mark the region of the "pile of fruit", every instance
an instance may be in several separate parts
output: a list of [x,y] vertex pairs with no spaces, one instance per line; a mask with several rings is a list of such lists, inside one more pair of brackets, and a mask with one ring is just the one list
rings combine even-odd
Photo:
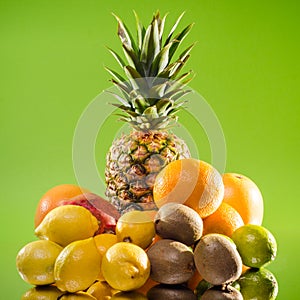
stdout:
[[58,299],[62,300],[83,299],[140,299],[203,299],[269,300],[277,298],[278,288],[275,276],[264,267],[275,259],[277,248],[275,238],[263,225],[263,198],[255,183],[243,175],[232,173],[221,174],[209,163],[192,158],[185,142],[167,129],[177,120],[176,114],[185,102],[181,98],[191,91],[184,88],[190,80],[190,72],[179,74],[190,55],[193,44],[183,51],[176,60],[172,59],[179,45],[192,28],[192,23],[175,35],[182,14],[165,37],[164,28],[166,17],[161,18],[157,12],[146,29],[136,15],[138,41],[133,39],[125,24],[117,17],[118,33],[127,62],[113,50],[109,50],[122,68],[128,80],[108,67],[109,72],[113,77],[112,82],[121,92],[121,96],[113,93],[119,102],[116,106],[122,111],[122,119],[132,126],[132,132],[115,140],[106,156],[106,167],[105,174],[107,187],[105,193],[107,200],[76,185],[60,185],[49,190],[39,201],[35,217],[35,233],[38,239],[25,245],[19,252],[16,259],[18,271],[23,280],[35,286],[25,293],[21,299]]
[[222,176],[208,163],[190,158],[176,161],[169,164],[160,172],[155,181],[153,193],[158,210],[144,211],[132,210],[120,215],[114,206],[97,195],[87,192],[83,194],[81,188],[71,185],[62,185],[49,190],[39,202],[36,214],[35,234],[39,239],[24,246],[17,255],[17,267],[21,276],[26,282],[38,286],[24,294],[23,299],[37,299],[38,295],[49,295],[49,299],[160,299],[262,299],[275,299],[278,290],[275,276],[264,267],[276,258],[276,242],[272,234],[259,224],[250,224],[247,220],[262,221],[262,198],[257,186],[249,179],[242,175],[227,173]]

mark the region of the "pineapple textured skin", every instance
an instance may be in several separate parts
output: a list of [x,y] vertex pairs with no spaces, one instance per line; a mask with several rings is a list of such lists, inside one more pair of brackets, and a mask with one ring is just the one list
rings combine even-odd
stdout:
[[149,210],[156,209],[152,194],[153,187],[156,176],[160,170],[173,160],[181,159],[190,157],[190,153],[185,142],[172,133],[167,131],[151,131],[147,132],[139,131],[133,131],[128,135],[124,135],[114,141],[106,158],[107,163],[105,174],[107,187],[106,191],[106,195],[110,200],[118,209],[122,213],[132,209],[145,210]]

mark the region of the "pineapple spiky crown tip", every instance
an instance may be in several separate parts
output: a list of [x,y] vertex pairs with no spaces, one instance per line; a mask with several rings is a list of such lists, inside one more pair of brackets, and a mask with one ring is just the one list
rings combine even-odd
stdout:
[[134,128],[139,131],[160,130],[165,129],[171,125],[171,121],[177,121],[176,113],[181,109],[185,102],[181,98],[191,91],[185,88],[191,79],[191,71],[179,75],[182,68],[190,56],[194,43],[182,52],[176,60],[171,61],[179,45],[189,33],[194,23],[188,25],[184,29],[174,36],[177,27],[184,13],[180,15],[163,42],[163,38],[166,15],[162,19],[159,12],[155,13],[149,26],[145,28],[140,21],[138,15],[134,12],[136,20],[137,32],[137,40],[134,40],[130,32],[127,27],[118,16],[114,15],[118,23],[118,35],[122,43],[122,46],[126,61],[112,49],[108,48],[123,70],[127,78],[125,78],[110,68],[105,68],[113,77],[112,81],[117,88],[121,91],[121,96],[117,93],[111,92],[120,103],[113,104],[122,110],[121,120],[127,122]]

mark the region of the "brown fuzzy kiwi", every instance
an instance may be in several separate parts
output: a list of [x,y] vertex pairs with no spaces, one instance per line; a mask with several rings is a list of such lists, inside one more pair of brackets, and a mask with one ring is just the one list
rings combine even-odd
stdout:
[[222,287],[213,287],[209,289],[201,296],[201,300],[243,300],[243,297],[241,293],[236,289],[230,286],[228,286],[224,288]]
[[[134,291],[129,291],[127,292],[118,292],[114,294],[111,298],[109,298],[110,300],[118,300],[131,299],[148,300],[148,298],[144,295],[138,292]],[[96,298],[99,299],[108,299],[108,298],[104,297],[105,298],[100,297],[102,298]]]
[[229,283],[234,281],[238,279],[242,272],[242,261],[240,256],[237,250],[235,245],[231,239],[226,236],[219,234],[207,234],[201,238],[194,251],[194,258],[196,267],[201,276],[208,282],[214,285],[221,285]]
[[150,277],[155,281],[160,283],[169,284],[180,284],[186,282],[193,276],[195,269],[193,252],[192,252],[191,248],[180,242],[168,239],[163,239],[158,241],[154,244],[148,249],[147,254],[149,258],[151,266],[151,270]]
[[167,239],[171,239],[182,242],[187,245],[192,245],[201,238],[203,230],[203,223],[201,218],[198,213],[191,208],[185,205],[177,203],[167,203],[160,208],[157,213],[154,221],[155,223],[156,233],[163,238]]
[[181,285],[168,285],[160,284],[153,287],[149,290],[147,294],[147,298],[150,300],[166,299],[183,300],[197,300],[197,298],[193,291],[186,287]]

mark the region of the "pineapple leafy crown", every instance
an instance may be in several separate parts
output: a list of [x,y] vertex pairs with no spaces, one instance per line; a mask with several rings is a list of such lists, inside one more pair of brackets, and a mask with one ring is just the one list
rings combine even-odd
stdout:
[[178,25],[184,13],[179,16],[165,39],[163,36],[165,23],[167,15],[161,18],[159,11],[155,13],[149,26],[145,28],[140,21],[138,15],[134,12],[136,20],[137,32],[137,39],[134,40],[128,28],[118,16],[114,15],[118,23],[118,35],[121,41],[123,50],[126,60],[109,47],[108,49],[124,71],[126,77],[124,77],[108,67],[105,69],[113,76],[112,81],[121,93],[110,92],[119,101],[113,105],[121,109],[120,120],[127,122],[135,129],[140,131],[159,130],[165,129],[175,124],[177,120],[176,114],[183,106],[185,102],[181,98],[192,90],[185,89],[191,78],[192,70],[182,74],[179,74],[182,68],[189,58],[194,43],[182,52],[176,60],[171,61],[179,45],[188,34],[193,26],[193,23],[188,25],[180,32],[174,35]]

